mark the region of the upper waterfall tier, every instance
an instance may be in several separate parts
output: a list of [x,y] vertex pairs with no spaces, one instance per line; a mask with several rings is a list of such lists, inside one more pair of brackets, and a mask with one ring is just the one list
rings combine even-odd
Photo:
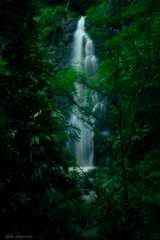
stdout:
[[81,71],[86,70],[90,73],[94,75],[97,71],[98,68],[96,56],[94,54],[94,48],[92,40],[89,37],[85,31],[84,25],[85,23],[85,17],[82,16],[78,22],[77,27],[77,29],[74,36],[74,53],[73,66],[75,66],[77,70]]
[[77,30],[84,30],[85,17],[83,15],[78,22]]

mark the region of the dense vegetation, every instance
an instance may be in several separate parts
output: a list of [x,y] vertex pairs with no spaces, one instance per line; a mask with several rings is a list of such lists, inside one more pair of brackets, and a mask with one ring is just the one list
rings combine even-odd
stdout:
[[[76,230],[86,226],[99,225],[99,235],[96,239],[105,240],[121,239],[160,240],[160,235],[160,159],[160,132],[159,128],[160,116],[160,77],[159,73],[160,53],[160,1],[142,0],[123,1],[117,0],[103,1],[94,1],[94,7],[90,1],[81,2],[51,1],[41,1],[33,0],[29,2],[24,0],[17,5],[16,0],[7,0],[0,3],[0,49],[1,53],[0,68],[0,114],[0,145],[1,149],[0,158],[1,228],[0,239],[4,239],[6,234],[17,236],[27,236],[31,235],[36,239],[86,239]],[[87,20],[93,26],[89,34],[99,45],[100,60],[98,73],[94,78],[86,73],[78,73],[73,69],[65,69],[57,74],[53,73],[53,68],[46,56],[52,42],[65,23],[70,19],[84,13],[87,14]],[[58,96],[70,106],[77,105],[82,118],[90,125],[99,142],[99,161],[107,151],[113,164],[110,169],[98,168],[85,175],[85,179],[74,173],[68,173],[68,168],[74,165],[74,160],[67,148],[64,147],[66,140],[78,141],[79,130],[74,126],[66,124],[65,118],[66,112],[57,106]],[[89,207],[77,202],[82,187],[93,189],[97,194],[98,198],[97,202]],[[75,91],[74,84],[75,80],[87,89],[81,98],[86,98],[88,105],[81,105],[81,99],[76,101],[74,97]],[[93,111],[93,104],[90,97],[97,92],[104,105],[103,114]],[[106,129],[111,133],[108,139],[101,134],[100,128]],[[89,183],[89,177],[94,177],[94,183]]]
[[[72,192],[75,187],[75,183],[72,179],[67,177],[67,172],[68,166],[72,163],[72,159],[67,151],[64,147],[64,141],[69,138],[76,140],[78,135],[69,135],[67,130],[68,128],[64,121],[63,113],[57,108],[52,96],[56,90],[51,85],[50,81],[55,81],[55,77],[52,73],[53,66],[46,62],[45,51],[42,47],[38,39],[41,34],[39,30],[40,26],[33,18],[39,13],[40,7],[38,1],[23,1],[17,5],[15,1],[6,1],[1,4],[1,63],[0,72],[1,79],[0,86],[0,109],[1,115],[0,119],[1,125],[0,145],[1,153],[0,159],[1,163],[0,172],[1,210],[0,214],[1,222],[1,231],[0,235],[1,239],[5,239],[5,234],[10,234],[14,236],[34,236],[34,238],[45,239],[47,236],[58,239],[72,239],[73,233],[71,220],[75,214],[76,210]],[[63,167],[63,172],[59,167]],[[74,128],[75,133],[78,131]]]

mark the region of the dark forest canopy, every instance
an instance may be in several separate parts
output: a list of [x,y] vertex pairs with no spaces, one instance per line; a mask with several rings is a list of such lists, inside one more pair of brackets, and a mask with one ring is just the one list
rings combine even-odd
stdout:
[[[0,239],[4,239],[6,234],[17,236],[27,236],[31,235],[36,239],[65,239],[86,239],[77,229],[83,229],[89,226],[97,224],[99,228],[98,240],[130,240],[160,240],[159,220],[160,210],[160,84],[160,75],[159,71],[160,57],[160,1],[142,0],[125,1],[115,0],[106,1],[100,0],[94,2],[94,7],[92,1],[40,1],[36,0],[28,1],[23,0],[18,3],[14,0],[0,1],[0,138],[0,180],[1,204],[0,210],[1,228]],[[92,27],[89,34],[98,45],[100,58],[99,67],[96,77],[89,76],[90,82],[86,72],[78,73],[73,69],[65,69],[58,73],[53,73],[53,66],[47,58],[47,51],[48,37],[53,35],[62,30],[67,20],[87,14],[86,21],[90,23]],[[113,166],[109,169],[98,168],[84,176],[86,178],[78,177],[78,173],[68,173],[68,168],[75,165],[75,161],[65,145],[66,140],[79,141],[79,129],[66,123],[67,110],[59,106],[59,98],[71,107],[77,105],[85,120],[91,125],[100,148],[98,153],[100,162],[106,150],[109,151]],[[78,201],[82,188],[90,188],[96,192],[98,199],[96,203],[87,207]],[[84,96],[88,104],[83,107],[74,98],[75,89],[73,85],[75,81],[83,85],[87,90]],[[98,93],[105,106],[104,112],[100,115],[92,110],[93,106],[90,99],[94,92]],[[101,127],[110,129],[109,145],[100,131]],[[94,183],[88,182],[91,175],[94,179]],[[94,124],[90,117],[95,119]]]
[[101,2],[101,0],[97,0],[94,2],[91,0],[59,0],[61,1],[55,0],[43,0],[42,3],[46,6],[55,8],[53,7],[55,7],[59,5],[66,9],[66,10],[68,9],[72,12],[76,12],[78,16],[79,15],[85,15],[87,10],[92,6],[94,5],[95,6],[99,5]]

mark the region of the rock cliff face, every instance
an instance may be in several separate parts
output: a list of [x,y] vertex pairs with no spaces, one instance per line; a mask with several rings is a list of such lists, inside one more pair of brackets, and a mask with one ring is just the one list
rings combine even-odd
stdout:
[[73,45],[74,32],[76,28],[77,22],[77,20],[75,19],[71,19],[65,24],[64,25],[62,29],[56,35],[54,40],[53,45],[51,49],[51,55],[53,55],[49,57],[51,58],[53,65],[53,71],[56,72],[60,71],[63,67],[67,67],[71,66],[72,53]]

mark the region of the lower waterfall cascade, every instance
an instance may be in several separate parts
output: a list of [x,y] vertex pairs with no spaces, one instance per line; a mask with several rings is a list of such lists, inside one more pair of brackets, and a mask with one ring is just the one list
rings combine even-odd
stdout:
[[[72,65],[78,72],[86,71],[93,77],[96,73],[98,69],[97,59],[94,53],[94,48],[92,40],[89,37],[85,31],[85,17],[82,16],[78,22],[76,32],[75,30],[74,39],[74,55],[72,61]],[[77,116],[74,112],[71,115],[69,120],[69,124],[75,125],[78,126],[81,131],[80,137],[80,141],[78,142],[67,142],[67,147],[70,149],[74,156],[76,160],[77,165],[84,167],[93,167],[94,165],[94,143],[93,138],[94,134],[93,131],[91,131],[90,127],[83,123]],[[97,111],[97,110],[101,112],[103,110],[104,106],[103,102],[99,102],[99,98],[97,93],[94,93],[92,97],[92,102],[94,106],[92,110],[93,112]],[[76,94],[75,98],[80,97],[81,93],[85,91],[84,90],[80,84],[76,83],[75,84]],[[77,112],[79,107],[75,107]],[[83,105],[84,106],[85,105],[85,101],[84,101]]]

